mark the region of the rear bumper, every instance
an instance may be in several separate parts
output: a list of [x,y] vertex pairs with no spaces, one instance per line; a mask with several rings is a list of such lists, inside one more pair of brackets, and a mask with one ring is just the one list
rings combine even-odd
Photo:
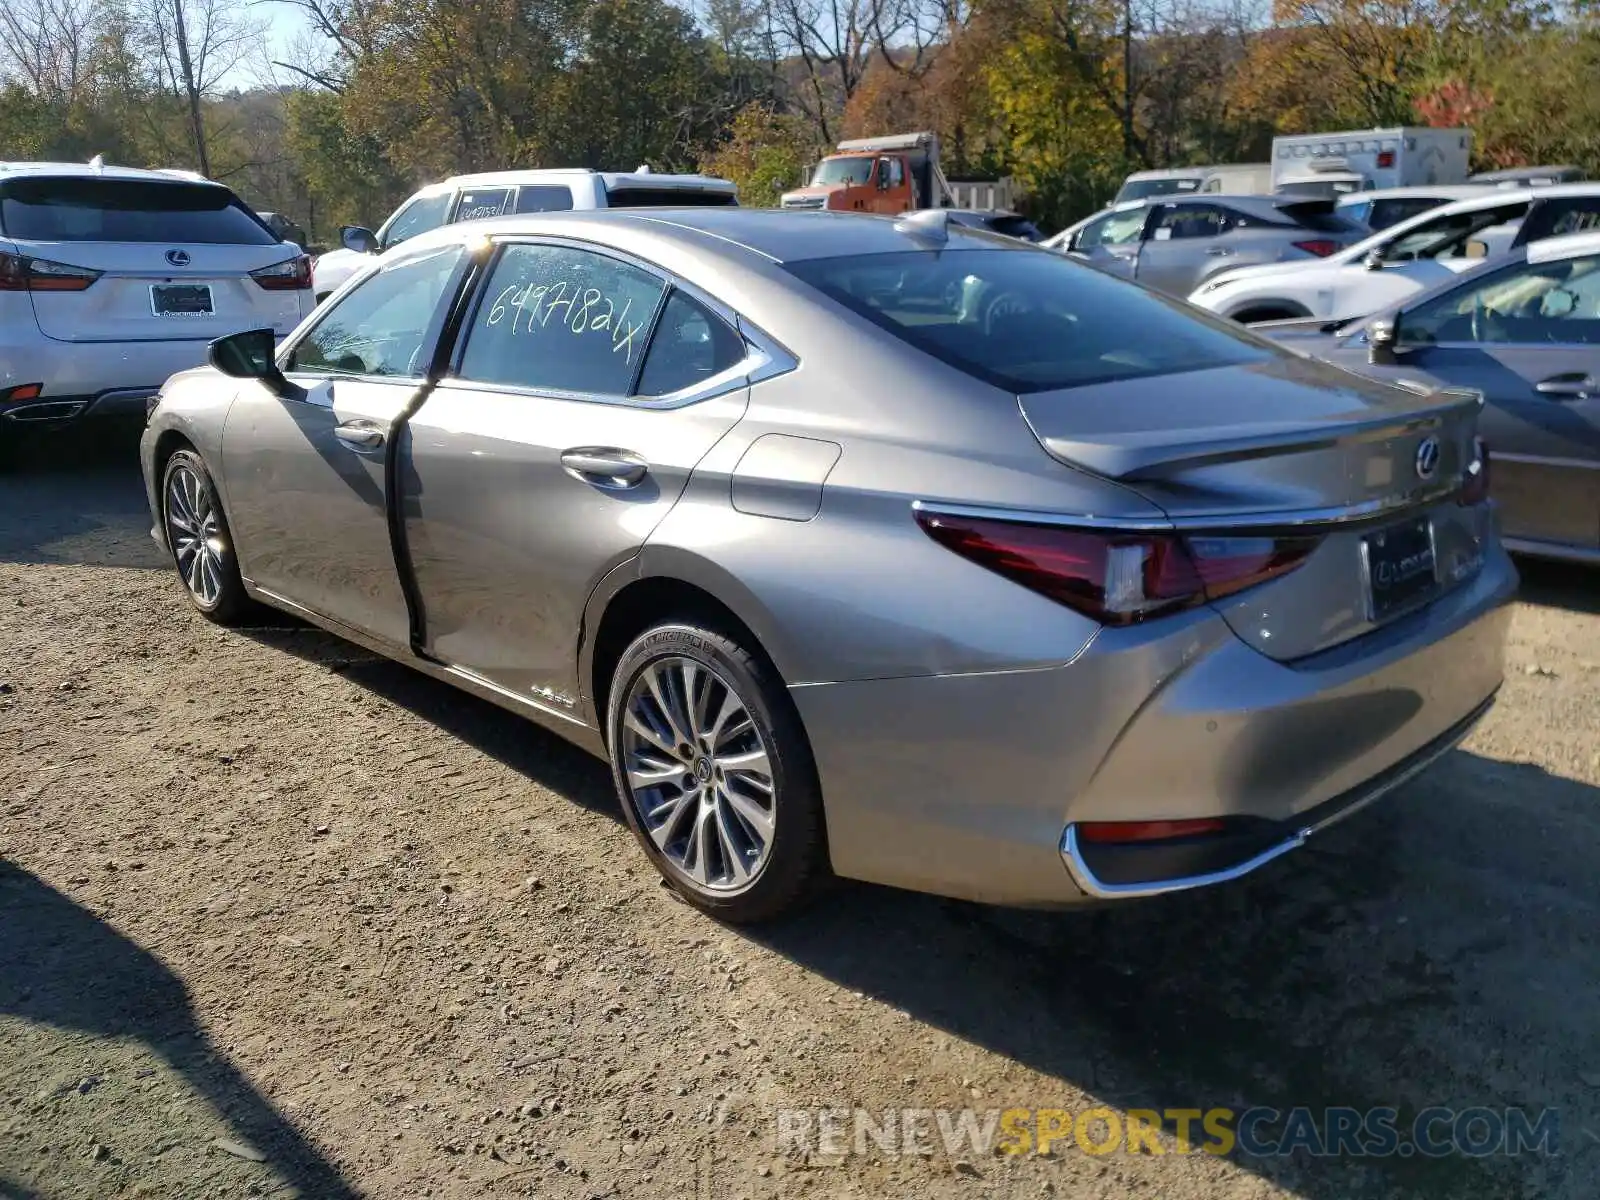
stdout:
[[99,416],[144,416],[146,398],[154,395],[171,375],[205,363],[209,340],[76,343],[54,341],[36,335],[13,344],[0,332],[0,395],[15,385],[37,383],[44,385],[38,398],[19,404],[0,404],[0,421],[7,425],[60,426]]
[[[840,875],[987,902],[1049,907],[1221,881],[1261,865],[1303,841],[1304,833],[1385,793],[1441,755],[1480,717],[1502,681],[1505,631],[1517,575],[1497,544],[1478,575],[1421,611],[1324,653],[1291,663],[1273,661],[1246,644],[1210,609],[1125,630],[1104,630],[1072,663],[1050,669],[803,686],[791,690],[812,742],[822,786],[833,866]],[[1197,872],[1178,860],[1101,873],[1062,853],[1078,822],[1227,817],[1247,838]]]

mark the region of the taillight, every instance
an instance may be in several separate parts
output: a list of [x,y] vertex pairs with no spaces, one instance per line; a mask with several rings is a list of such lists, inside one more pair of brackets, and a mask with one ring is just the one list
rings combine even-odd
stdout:
[[1460,505],[1472,505],[1480,503],[1488,497],[1490,485],[1490,457],[1488,444],[1480,437],[1474,437],[1475,458],[1466,469],[1457,499]]
[[1376,167],[1384,169],[1392,168],[1395,163],[1395,152],[1391,150],[1379,152],[1376,157]]
[[1340,248],[1338,243],[1330,239],[1310,239],[1292,243],[1297,248],[1318,257],[1326,257],[1331,255]]
[[0,291],[83,291],[100,278],[101,272],[51,261],[0,251]]
[[944,514],[918,508],[917,522],[932,539],[975,563],[1107,625],[1128,625],[1232,594],[1294,569],[1311,553],[1319,539],[1312,537],[1278,538],[1125,533]]
[[251,272],[251,277],[263,288],[269,290],[302,290],[312,288],[312,265],[309,256],[301,255],[289,260]]

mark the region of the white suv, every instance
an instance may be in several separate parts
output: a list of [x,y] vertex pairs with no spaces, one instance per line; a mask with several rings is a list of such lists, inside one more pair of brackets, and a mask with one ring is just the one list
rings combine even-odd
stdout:
[[675,206],[737,205],[737,187],[728,180],[691,174],[658,174],[645,168],[629,173],[605,173],[581,169],[514,170],[458,176],[422,189],[400,206],[376,233],[362,227],[347,226],[340,229],[343,248],[319,256],[314,262],[315,296],[319,303],[382,252],[414,236],[453,222],[532,212]]
[[309,259],[295,246],[281,242],[225,185],[164,172],[92,165],[0,162],[0,441],[24,427],[59,427],[89,416],[139,414],[169,376],[204,363],[210,340],[245,329],[270,328],[279,336],[287,335],[313,307]]
[[1310,318],[1340,320],[1367,315],[1398,304],[1408,296],[1449,279],[1486,258],[1541,238],[1600,227],[1600,182],[1513,189],[1483,189],[1479,194],[1424,211],[1329,257],[1300,262],[1244,267],[1217,273],[1187,297],[1192,304],[1244,323]]

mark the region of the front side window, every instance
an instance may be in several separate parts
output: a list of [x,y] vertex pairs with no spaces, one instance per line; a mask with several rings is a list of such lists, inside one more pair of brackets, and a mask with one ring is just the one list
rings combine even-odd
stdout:
[[1524,243],[1549,237],[1588,231],[1600,227],[1600,195],[1552,199],[1541,199],[1531,207],[1518,240]]
[[1139,239],[1148,216],[1146,208],[1139,208],[1124,212],[1114,213],[1090,223],[1082,229],[1074,240],[1073,249],[1087,252],[1097,247],[1105,247],[1135,244]]
[[454,220],[458,222],[496,217],[505,212],[513,190],[506,187],[466,188],[461,192]]
[[903,185],[905,181],[904,174],[904,165],[901,159],[884,159],[889,188],[897,188]]
[[389,249],[411,238],[444,225],[453,196],[448,191],[440,194],[419,196],[409,202],[394,214],[380,235],[379,241],[382,248]]
[[20,240],[192,244],[274,245],[278,238],[253,217],[229,189],[215,185],[89,177],[47,178],[16,178],[0,186],[0,232]]
[[1015,250],[921,251],[795,261],[785,264],[787,270],[845,308],[919,350],[1004,391],[1024,393],[1269,360],[1283,354],[1242,329],[1058,255],[1019,248]]
[[664,281],[639,267],[586,250],[554,245],[506,244],[492,270],[469,329],[458,373],[465,380],[548,391],[623,396],[630,394],[645,356],[647,340],[666,288]]
[[1413,346],[1443,343],[1546,344],[1600,344],[1600,256],[1533,264],[1517,264],[1421,303],[1401,316],[1400,343]]
[[454,244],[383,268],[360,283],[329,309],[292,351],[285,370],[317,373],[414,378],[426,373],[423,357],[432,327],[463,249]]

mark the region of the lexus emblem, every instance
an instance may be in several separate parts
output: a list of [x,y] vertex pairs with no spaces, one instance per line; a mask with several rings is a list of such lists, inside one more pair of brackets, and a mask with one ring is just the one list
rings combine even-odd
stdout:
[[1441,452],[1438,437],[1430,436],[1425,438],[1419,443],[1415,457],[1415,468],[1417,476],[1424,481],[1431,479],[1437,473]]
[[173,249],[166,252],[165,257],[169,264],[175,267],[184,267],[190,265],[191,259],[189,253],[181,249]]

